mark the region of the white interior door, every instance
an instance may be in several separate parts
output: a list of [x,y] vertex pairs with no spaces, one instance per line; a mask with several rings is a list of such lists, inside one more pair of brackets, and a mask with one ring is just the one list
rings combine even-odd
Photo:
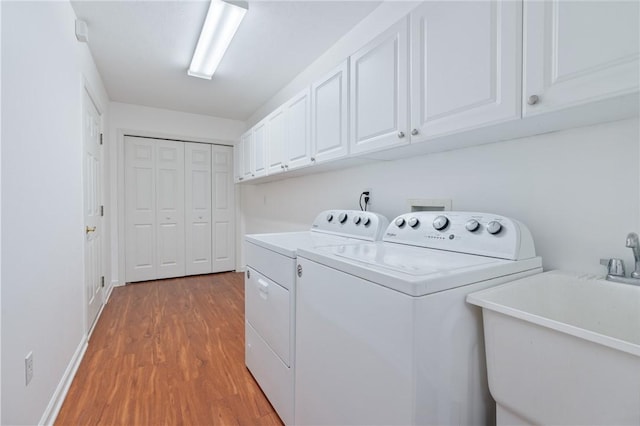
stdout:
[[85,294],[87,306],[86,324],[87,330],[91,329],[104,300],[103,290],[102,263],[102,213],[103,209],[101,205],[102,201],[102,148],[100,144],[100,114],[87,92],[84,90],[83,109],[83,125],[84,163],[83,171],[84,175],[84,201],[85,243],[84,247],[85,265]]
[[157,140],[156,145],[157,150],[156,165],[156,195],[157,251],[157,278],[166,278],[186,275],[185,258],[185,239],[184,212],[185,208],[184,177],[184,143],[175,141]]
[[211,146],[207,144],[195,143],[185,143],[185,174],[186,178],[185,185],[185,217],[186,227],[185,231],[186,243],[186,274],[189,275],[210,273],[212,268],[212,259],[211,198],[212,194],[211,189]]
[[234,212],[235,202],[233,181],[232,177],[233,169],[232,148],[228,146],[212,145],[212,174],[213,178],[212,193],[213,223],[213,263],[212,272],[235,270],[235,217]]
[[125,141],[125,251],[125,278],[127,282],[150,280],[156,278],[156,202],[155,141],[151,139],[126,136]]

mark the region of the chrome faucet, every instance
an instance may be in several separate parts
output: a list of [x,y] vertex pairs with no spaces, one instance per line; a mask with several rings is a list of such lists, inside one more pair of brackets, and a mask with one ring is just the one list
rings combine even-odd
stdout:
[[632,248],[635,261],[635,270],[631,273],[631,277],[629,278],[625,276],[625,269],[623,260],[615,258],[609,259],[601,259],[600,262],[601,265],[607,266],[607,271],[606,280],[628,284],[640,285],[640,241],[638,235],[632,232],[627,235],[626,242],[626,247]]
[[640,245],[639,238],[637,234],[632,232],[627,235],[626,242],[626,247],[631,248],[633,252],[635,261],[635,270],[631,273],[631,277],[640,279]]

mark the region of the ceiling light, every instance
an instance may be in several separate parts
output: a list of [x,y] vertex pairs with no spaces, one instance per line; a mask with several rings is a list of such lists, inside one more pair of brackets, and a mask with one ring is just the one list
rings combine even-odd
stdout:
[[211,79],[226,51],[248,9],[246,2],[234,2],[234,4],[219,0],[212,0],[188,71],[188,75],[205,79]]

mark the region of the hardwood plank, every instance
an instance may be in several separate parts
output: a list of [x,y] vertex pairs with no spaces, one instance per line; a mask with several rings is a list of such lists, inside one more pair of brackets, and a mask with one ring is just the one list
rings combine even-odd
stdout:
[[56,421],[56,425],[282,425],[281,421],[244,364],[244,286],[242,273],[223,273],[140,283],[115,288],[93,332],[88,348]]

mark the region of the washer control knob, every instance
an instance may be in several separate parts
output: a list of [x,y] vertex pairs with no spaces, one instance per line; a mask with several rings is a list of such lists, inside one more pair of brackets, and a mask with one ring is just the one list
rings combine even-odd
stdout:
[[354,216],[353,221],[354,224],[359,225],[361,223],[362,219],[359,215],[355,215],[357,216]]
[[334,218],[333,214],[331,213],[329,213],[326,218],[327,222],[332,222]]
[[400,217],[395,220],[395,225],[400,228],[402,228],[405,224],[406,222],[404,218]]
[[476,232],[479,228],[480,225],[478,221],[474,219],[470,219],[470,220],[466,222],[465,227],[469,232]]
[[367,217],[364,217],[362,222],[364,226],[369,226],[371,223],[371,218]]
[[448,218],[445,216],[440,215],[435,218],[433,222],[433,226],[437,231],[443,230],[448,226],[449,222]]
[[413,228],[416,228],[419,224],[420,223],[418,219],[415,217],[411,217],[408,221],[408,225]]
[[496,221],[492,221],[487,224],[487,230],[490,234],[494,235],[499,233],[502,229],[502,225],[498,222]]
[[347,221],[348,217],[347,213],[343,212],[339,215],[338,219],[341,224],[345,223]]

